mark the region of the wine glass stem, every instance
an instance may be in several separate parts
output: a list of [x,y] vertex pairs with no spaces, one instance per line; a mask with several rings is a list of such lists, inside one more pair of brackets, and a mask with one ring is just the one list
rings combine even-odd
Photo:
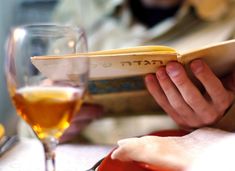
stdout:
[[45,158],[45,171],[56,171],[55,168],[55,149],[58,143],[56,140],[51,140],[47,141],[48,140],[42,142],[44,150]]

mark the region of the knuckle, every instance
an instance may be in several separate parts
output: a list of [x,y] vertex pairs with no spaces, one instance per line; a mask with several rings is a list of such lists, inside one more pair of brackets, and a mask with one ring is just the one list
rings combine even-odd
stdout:
[[160,97],[158,96],[153,98],[156,100],[157,104],[164,108],[165,106],[166,108],[168,104],[166,100],[162,97]]
[[219,113],[223,113],[230,105],[232,101],[232,99],[228,96],[223,96],[223,98],[220,98],[218,102],[215,104],[216,108]]
[[[193,93],[195,92],[192,92],[188,94],[189,95],[185,97],[185,99],[186,103],[190,105],[191,106],[198,106],[202,107],[203,104],[202,103],[201,97],[200,99],[196,94]],[[204,108],[206,108],[205,105]]]
[[221,114],[222,113],[228,108],[230,104],[228,100],[225,100],[221,101],[220,105],[218,105],[218,110]]
[[196,106],[201,103],[201,100],[199,98],[195,98],[194,94],[193,93],[189,94],[186,98],[185,96],[185,100],[188,104],[192,104]]
[[202,120],[203,125],[211,125],[215,123],[218,119],[219,118],[219,114],[216,112],[206,112],[204,115],[203,119]]
[[174,100],[175,101],[171,101],[170,103],[175,110],[177,111],[181,111],[185,108],[184,107],[180,101]]
[[187,82],[186,77],[185,79],[182,75],[178,75],[173,78],[173,82],[178,86],[176,87],[184,87],[184,86]]
[[196,115],[196,113],[193,113],[190,118],[189,116],[187,120],[185,120],[185,121],[188,128],[198,128],[202,126],[203,124],[200,120],[199,121],[197,117],[193,118],[191,117],[194,115]]
[[202,125],[207,126],[211,125],[215,122],[214,121],[213,119],[208,119],[208,118],[204,120]]
[[170,84],[163,84],[165,85],[161,84],[164,86],[162,88],[165,93],[170,92],[173,90],[174,90],[174,86]]

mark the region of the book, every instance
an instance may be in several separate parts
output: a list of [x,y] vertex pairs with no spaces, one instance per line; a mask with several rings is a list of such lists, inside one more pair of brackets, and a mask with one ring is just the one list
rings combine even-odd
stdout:
[[[231,40],[222,42],[198,49],[181,54],[181,53],[174,49],[166,46],[141,46],[129,48],[109,50],[75,54],[60,56],[35,56],[30,58],[33,64],[42,74],[51,79],[55,80],[58,78],[71,79],[68,76],[79,74],[79,70],[77,66],[79,65],[79,59],[82,59],[84,57],[89,57],[90,61],[90,80],[105,80],[117,78],[130,77],[148,74],[149,73],[155,73],[157,68],[161,66],[165,65],[170,61],[177,61],[187,66],[193,59],[202,58],[211,68],[217,76],[222,76],[232,70],[230,69],[235,69],[235,40]],[[55,73],[55,68],[59,68],[58,67],[62,69],[56,72]]]
[[60,78],[67,79],[71,79],[76,78],[76,74],[80,72],[78,68],[79,62],[84,57],[88,57],[90,60],[90,72],[89,91],[92,97],[89,101],[103,105],[107,116],[115,114],[116,115],[135,114],[147,113],[149,114],[159,112],[159,107],[147,91],[143,80],[143,76],[149,73],[155,73],[158,67],[166,65],[170,61],[178,61],[184,65],[191,79],[195,82],[195,79],[190,71],[188,64],[193,60],[199,58],[203,58],[217,76],[221,77],[235,69],[235,39],[233,40],[225,41],[215,44],[210,44],[208,46],[182,53],[170,47],[164,46],[142,46],[127,48],[100,51],[84,53],[73,54],[61,56],[39,56],[31,57],[31,60],[34,66],[45,76],[53,80]]

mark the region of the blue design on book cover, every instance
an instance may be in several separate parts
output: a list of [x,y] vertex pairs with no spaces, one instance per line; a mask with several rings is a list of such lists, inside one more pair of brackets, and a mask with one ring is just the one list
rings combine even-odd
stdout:
[[142,76],[134,76],[136,77],[120,78],[104,80],[93,80],[89,82],[88,87],[90,93],[93,94],[100,94],[117,93],[124,92],[137,91],[145,89],[144,81]]

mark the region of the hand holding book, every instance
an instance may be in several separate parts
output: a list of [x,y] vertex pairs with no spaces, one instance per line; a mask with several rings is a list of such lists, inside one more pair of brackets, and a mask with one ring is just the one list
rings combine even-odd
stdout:
[[234,95],[235,91],[232,91],[231,87],[229,87],[234,80],[234,78],[230,75],[227,76],[227,82],[219,80],[216,76],[204,61],[200,59],[197,59],[191,62],[190,67],[196,79],[200,81],[204,89],[202,92],[195,86],[188,76],[184,68],[180,63],[176,62],[170,62],[164,67],[159,68],[156,72],[156,76],[154,75],[147,75],[145,79],[146,81],[146,85],[150,93],[154,98],[155,100],[165,111],[169,115],[182,127],[187,128],[196,128],[215,124],[222,118],[226,110],[232,103],[234,99]]
[[[182,127],[191,128],[214,124],[222,118],[225,111],[231,104],[234,98],[235,87],[233,84],[234,78],[230,75],[235,67],[235,40],[230,40],[185,53],[181,53],[169,47],[161,46],[150,46],[122,49],[92,52],[84,54],[74,54],[55,58],[47,57],[32,57],[32,63],[46,76],[56,80],[59,77],[64,77],[64,79],[70,79],[77,73],[70,73],[70,68],[76,67],[76,65],[83,56],[89,56],[91,61],[90,70],[90,79],[94,80],[111,79],[150,74],[146,76],[146,84],[149,91],[160,106]],[[53,67],[60,64],[63,69],[61,73],[53,73]],[[196,80],[205,88],[200,91],[191,80]],[[222,82],[218,78],[228,75]],[[73,60],[73,62],[65,62],[68,60]],[[157,76],[150,75],[155,72]],[[74,66],[68,66],[68,63],[72,64]],[[204,91],[206,93],[200,93]]]

